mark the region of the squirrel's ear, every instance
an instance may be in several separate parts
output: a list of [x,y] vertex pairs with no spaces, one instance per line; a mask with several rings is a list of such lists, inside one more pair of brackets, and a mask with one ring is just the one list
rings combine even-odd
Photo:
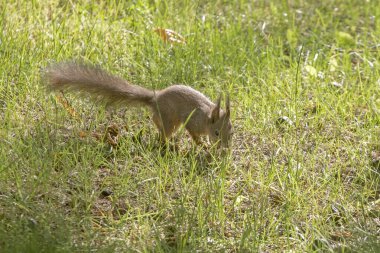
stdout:
[[228,117],[229,119],[230,115],[230,97],[228,93],[227,92],[226,99],[226,117]]
[[216,122],[219,118],[220,107],[221,99],[221,95],[220,95],[216,102],[216,104],[214,108],[212,109],[211,118],[212,123]]

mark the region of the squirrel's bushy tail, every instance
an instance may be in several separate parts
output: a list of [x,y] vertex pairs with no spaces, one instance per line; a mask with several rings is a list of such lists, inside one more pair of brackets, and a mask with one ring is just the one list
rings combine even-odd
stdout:
[[103,101],[110,103],[118,103],[134,105],[139,104],[143,104],[149,106],[153,106],[154,102],[155,92],[142,87],[130,84],[125,80],[119,77],[112,75],[97,67],[74,63],[61,63],[48,67],[45,73],[45,80],[50,90],[72,90],[89,93]]

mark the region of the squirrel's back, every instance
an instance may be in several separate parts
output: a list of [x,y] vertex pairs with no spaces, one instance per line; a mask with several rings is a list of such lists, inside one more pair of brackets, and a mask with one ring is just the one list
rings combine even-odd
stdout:
[[[167,110],[171,110],[173,114],[184,115],[185,118],[196,109],[203,111],[207,115],[210,111],[214,105],[209,98],[200,92],[188,86],[182,85],[173,85],[161,90],[156,92],[156,102],[159,108],[167,107],[166,111]],[[185,120],[184,118],[180,120]]]

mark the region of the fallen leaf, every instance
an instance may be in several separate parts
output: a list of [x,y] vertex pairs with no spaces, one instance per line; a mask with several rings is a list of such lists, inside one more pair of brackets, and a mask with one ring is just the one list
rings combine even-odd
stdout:
[[82,138],[84,138],[88,136],[88,133],[84,131],[80,131],[79,133],[79,137]]
[[117,125],[113,124],[113,125],[108,126],[106,130],[106,139],[105,139],[111,146],[115,147],[119,144],[118,143],[119,127]]
[[332,232],[331,237],[334,241],[338,241],[347,240],[347,238],[351,238],[352,237],[352,233],[350,231],[346,231],[342,230],[344,231],[336,231]]
[[108,133],[106,135],[106,139],[109,144],[114,147],[116,147],[118,143],[117,142],[117,138],[110,137],[112,136]]
[[77,113],[76,112],[74,108],[73,108],[65,97],[61,95],[57,95],[56,97],[56,101],[60,103],[67,111],[72,117],[78,119]]
[[102,139],[102,135],[99,133],[94,133],[91,135],[99,141],[103,140]]
[[107,128],[107,132],[110,133],[111,136],[113,137],[117,137],[119,133],[119,127],[115,124],[111,125],[110,124]]
[[176,44],[174,43],[181,44],[186,44],[184,37],[172,30],[168,29],[160,28],[156,28],[154,31],[158,34],[165,43]]

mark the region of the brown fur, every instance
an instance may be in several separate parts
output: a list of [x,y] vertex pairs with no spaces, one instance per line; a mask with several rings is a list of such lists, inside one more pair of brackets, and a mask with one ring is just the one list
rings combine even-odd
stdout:
[[210,101],[206,96],[190,87],[183,85],[174,85],[158,91],[153,91],[139,86],[133,85],[121,78],[110,74],[99,68],[73,63],[62,63],[54,65],[47,69],[45,77],[49,89],[54,90],[73,90],[83,92],[88,92],[104,101],[111,103],[120,103],[134,106],[143,105],[147,106],[153,111],[153,121],[159,130],[162,141],[168,138],[183,124],[198,145],[200,142],[200,136],[204,135],[208,135],[213,142],[220,140],[223,146],[227,146],[231,135],[230,107],[228,95],[226,102],[226,112],[220,108],[221,96],[215,104]]

